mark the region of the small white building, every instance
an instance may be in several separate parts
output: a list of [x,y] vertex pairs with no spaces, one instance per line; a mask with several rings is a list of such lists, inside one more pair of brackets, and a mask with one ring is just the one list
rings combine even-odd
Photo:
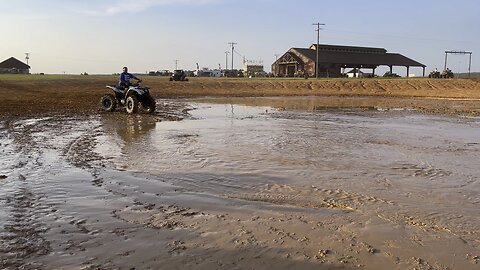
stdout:
[[206,68],[202,68],[204,69],[198,70],[194,72],[195,76],[200,77],[222,77],[224,76],[224,72],[223,74],[222,70],[215,69],[213,70]]
[[366,73],[362,71],[359,69],[352,69],[352,70],[346,73],[347,77],[350,78],[368,78],[373,77],[373,74],[371,73]]

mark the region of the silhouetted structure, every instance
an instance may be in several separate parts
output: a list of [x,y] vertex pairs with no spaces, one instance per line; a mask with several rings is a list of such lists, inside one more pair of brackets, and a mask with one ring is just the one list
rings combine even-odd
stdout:
[[[408,75],[410,71],[410,67],[419,67],[423,68],[423,76],[425,76],[425,70],[426,66],[416,61],[397,53],[387,53],[387,49],[381,48],[362,47],[329,45],[320,45],[318,51],[319,61],[318,73],[319,77],[343,77],[345,73],[345,69],[352,69],[356,70],[365,69],[371,69],[374,77],[375,71],[379,66],[388,66],[390,69],[390,73],[393,73],[393,67],[398,66],[405,67]],[[317,45],[315,44],[308,48],[290,48],[285,54],[272,64],[272,71],[275,76],[284,77],[315,76],[317,51]]]
[[30,66],[24,63],[13,57],[10,58],[0,63],[0,73],[7,74],[29,74],[29,72]]

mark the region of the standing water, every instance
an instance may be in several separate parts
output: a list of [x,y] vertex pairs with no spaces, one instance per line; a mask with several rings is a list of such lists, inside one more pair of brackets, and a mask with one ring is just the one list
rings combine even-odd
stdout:
[[361,99],[334,101],[318,98],[265,98],[261,99],[220,99],[189,101],[189,117],[181,121],[161,121],[149,115],[128,116],[123,114],[105,115],[88,119],[32,119],[0,124],[0,131],[3,155],[0,173],[3,177],[1,220],[0,248],[3,267],[59,268],[79,266],[120,268],[246,269],[476,269],[480,260],[480,188],[478,164],[480,157],[480,122],[478,118],[426,115],[414,111],[373,106]]

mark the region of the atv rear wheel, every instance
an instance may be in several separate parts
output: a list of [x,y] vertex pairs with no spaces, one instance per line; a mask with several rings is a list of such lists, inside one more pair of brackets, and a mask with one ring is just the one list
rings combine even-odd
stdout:
[[130,95],[132,96],[127,97],[126,102],[126,109],[127,113],[131,114],[133,113],[137,113],[138,111],[139,103],[137,97],[134,95]]
[[100,102],[101,109],[107,112],[111,112],[115,110],[117,105],[117,101],[114,95],[110,94],[107,94],[101,97]]

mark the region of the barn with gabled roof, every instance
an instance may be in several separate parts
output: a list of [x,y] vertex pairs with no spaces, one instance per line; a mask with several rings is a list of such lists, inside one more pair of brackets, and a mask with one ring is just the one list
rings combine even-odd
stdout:
[[[410,68],[415,67],[423,68],[423,75],[425,75],[425,65],[400,54],[396,53],[387,53],[387,50],[383,48],[359,47],[351,46],[327,45],[321,44],[318,48],[318,73],[319,77],[343,77],[346,69],[353,69],[357,70],[366,69],[370,69],[374,77],[375,71],[379,66],[386,66],[390,68],[390,73],[393,73],[393,67],[405,67],[408,75],[410,72]],[[284,77],[292,77],[308,75],[309,76],[315,76],[317,56],[317,45],[315,44],[307,48],[292,48],[288,51],[272,64],[272,71],[275,76]]]
[[10,58],[0,63],[0,74],[29,74],[30,66],[13,57]]

